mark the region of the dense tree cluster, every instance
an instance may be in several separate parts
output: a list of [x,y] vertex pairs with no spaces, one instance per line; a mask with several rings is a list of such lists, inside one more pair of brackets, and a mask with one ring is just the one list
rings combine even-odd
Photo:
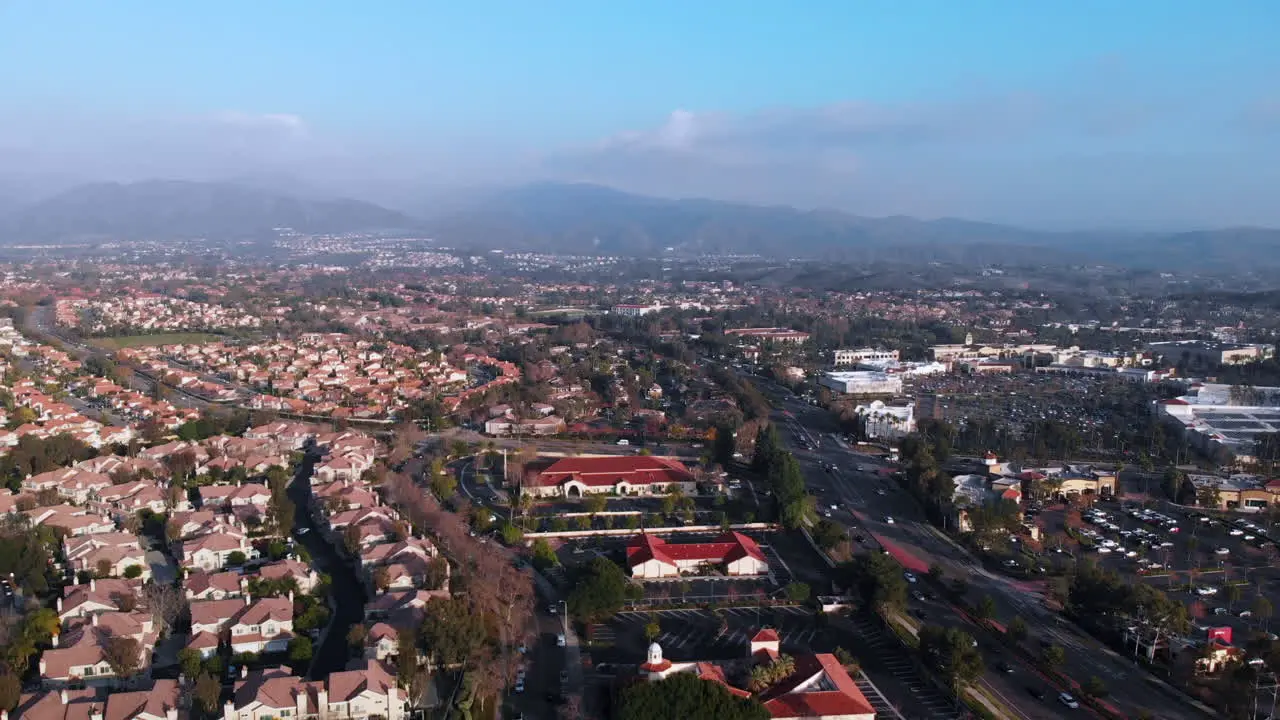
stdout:
[[97,451],[88,445],[68,434],[61,434],[46,438],[41,438],[31,434],[20,435],[17,445],[0,459],[0,476],[9,489],[16,492],[20,489],[22,480],[29,476],[57,469],[96,456]]
[[33,527],[24,515],[11,515],[0,521],[0,576],[13,577],[21,589],[28,594],[42,594],[48,591],[49,585],[46,575],[53,552],[61,541],[61,532],[43,525]]
[[775,426],[770,424],[762,427],[756,441],[752,465],[754,469],[764,475],[772,492],[779,522],[789,529],[799,528],[813,519],[816,507],[814,498],[807,493],[803,473],[793,455],[782,449]]
[[898,608],[905,606],[907,597],[907,584],[902,574],[901,566],[890,555],[883,553],[865,553],[857,556],[848,564],[842,567],[846,584],[853,589],[870,605],[877,608],[893,607]]
[[[469,638],[473,622],[478,622],[484,633],[484,642],[467,641],[460,646],[470,652],[460,663],[479,696],[489,696],[499,691],[508,679],[504,675],[509,663],[499,662],[499,654],[522,637],[533,611],[534,592],[529,572],[514,567],[505,550],[495,544],[478,542],[458,515],[445,510],[433,496],[422,491],[406,473],[390,473],[382,487],[389,501],[396,505],[410,521],[414,532],[431,534],[447,556],[456,564],[450,587],[456,592],[450,609],[466,608],[466,620],[459,612],[444,615],[461,624],[455,629],[462,638]],[[448,631],[429,628],[424,631],[401,633],[401,638],[421,638],[424,632],[435,634]],[[405,674],[411,674],[411,668],[405,668]]]
[[1190,622],[1185,606],[1151,585],[1143,583],[1131,583],[1117,572],[1100,567],[1090,561],[1078,564],[1068,586],[1067,605],[1068,611],[1077,616],[1094,620],[1107,619],[1117,622],[1140,621],[1152,627],[1181,634],[1187,632]]
[[620,610],[628,599],[636,599],[642,594],[639,586],[632,584],[619,566],[607,558],[596,557],[586,564],[575,569],[574,588],[567,601],[569,612],[574,616],[589,623],[611,616]]
[[642,682],[631,685],[621,692],[614,718],[618,720],[686,720],[694,718],[714,718],[718,720],[768,720],[770,714],[757,700],[735,696],[720,684],[707,681],[691,673],[678,673],[658,682]]
[[981,653],[977,649],[974,639],[967,633],[959,629],[927,625],[919,631],[919,650],[926,664],[946,680],[951,687],[958,691],[980,677],[985,670]]

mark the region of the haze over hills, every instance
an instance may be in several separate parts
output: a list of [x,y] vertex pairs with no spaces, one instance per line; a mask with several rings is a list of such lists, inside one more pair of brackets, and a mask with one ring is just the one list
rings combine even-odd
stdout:
[[48,198],[15,208],[0,217],[0,234],[10,242],[66,241],[81,238],[153,239],[203,237],[226,239],[269,236],[273,227],[289,227],[306,232],[338,232],[410,228],[416,222],[401,213],[369,203],[345,199],[305,199],[232,184],[177,181],[152,181],[128,184],[108,183],[81,185]]
[[470,206],[429,220],[424,224],[441,240],[452,244],[554,251],[654,255],[664,251],[757,254],[774,257],[820,257],[858,261],[890,260],[1019,263],[1104,263],[1146,268],[1230,270],[1260,266],[1280,267],[1280,229],[1243,228],[1173,233],[1143,233],[1119,231],[1048,232],[953,218],[926,220],[902,216],[871,218],[829,210],[804,210],[783,206],[759,206],[703,199],[666,199],[632,194],[594,185],[541,183],[497,191],[473,198]]
[[668,199],[632,194],[596,185],[544,183],[461,194],[424,219],[364,201],[290,194],[257,183],[152,181],[130,184],[105,183],[82,185],[33,203],[0,202],[0,237],[10,243],[67,241],[85,238],[154,239],[200,237],[227,239],[271,236],[271,228],[288,227],[312,233],[396,230],[425,234],[448,246],[556,252],[654,256],[669,250],[680,253],[757,254],[774,258],[802,257],[861,262],[886,261],[1032,264],[1101,263],[1141,268],[1230,270],[1280,267],[1280,229],[1242,228],[1169,233],[1137,233],[1118,231],[1050,232],[958,219],[923,220],[904,216],[870,218],[829,210],[804,210],[783,206],[760,206],[704,199]]

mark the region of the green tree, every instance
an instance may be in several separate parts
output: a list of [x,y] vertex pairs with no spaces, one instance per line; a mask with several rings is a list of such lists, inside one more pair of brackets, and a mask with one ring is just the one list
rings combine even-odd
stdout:
[[123,576],[127,579],[135,579],[141,576],[143,572],[143,568],[139,565],[135,564],[131,564],[124,569]]
[[975,610],[976,617],[983,620],[989,620],[994,617],[996,610],[996,605],[994,599],[989,595],[984,595],[980,600]]
[[660,624],[656,621],[651,621],[644,626],[644,634],[646,642],[652,642],[661,635],[662,630]]
[[607,507],[607,500],[604,495],[596,494],[592,494],[584,498],[583,502],[584,510],[589,513],[596,514],[605,511]]
[[1043,661],[1052,668],[1060,667],[1065,661],[1065,652],[1063,648],[1057,644],[1053,644],[1043,649]]
[[811,534],[818,547],[825,551],[831,550],[846,540],[846,532],[842,526],[828,519],[822,519],[815,524]]
[[632,585],[621,569],[607,558],[595,557],[577,572],[573,590],[568,599],[568,608],[572,615],[586,622],[594,622],[612,615],[621,610],[625,601],[638,595],[640,590],[637,586]]
[[507,521],[503,521],[500,528],[500,534],[503,543],[509,547],[513,547],[522,543],[524,535],[523,529]]
[[1081,687],[1081,691],[1086,695],[1097,698],[1103,698],[1108,694],[1108,690],[1105,684],[1097,675],[1090,677]]
[[298,664],[305,664],[311,661],[313,654],[313,645],[311,639],[306,636],[298,636],[289,641],[288,647],[288,655],[291,662]]
[[180,650],[177,656],[180,668],[184,676],[188,678],[194,678],[199,675],[202,665],[203,660],[198,651],[190,648],[185,648]]
[[424,612],[424,618],[418,630],[418,636],[423,646],[429,649],[436,662],[447,665],[463,664],[469,661],[488,640],[488,631],[485,618],[473,612],[464,598],[460,597],[434,598],[427,602]]
[[537,538],[534,542],[532,549],[532,563],[537,569],[542,570],[559,565],[559,559],[555,552],[545,538]]
[[714,718],[718,720],[769,720],[770,714],[756,699],[736,697],[722,685],[706,681],[691,673],[678,673],[660,681],[636,683],[627,687],[620,693],[615,716],[616,720],[671,720],[675,718]]
[[451,474],[446,472],[432,473],[429,482],[429,486],[432,493],[442,500],[448,500],[454,497],[457,491],[457,479]]
[[1016,643],[1021,642],[1026,639],[1028,632],[1027,622],[1020,616],[1015,616],[1011,621],[1007,629],[1008,637]]
[[234,567],[242,566],[247,560],[245,553],[237,550],[228,554],[227,559],[227,565]]
[[962,630],[928,625],[919,631],[919,650],[925,662],[947,680],[948,684],[958,692],[978,678],[985,670],[982,657],[970,635]]
[[197,677],[194,690],[194,698],[199,707],[207,714],[211,715],[218,711],[221,692],[221,685],[218,678],[206,672]]
[[801,582],[792,582],[785,587],[785,593],[789,601],[796,603],[803,603],[809,600],[811,594],[811,590],[808,584]]

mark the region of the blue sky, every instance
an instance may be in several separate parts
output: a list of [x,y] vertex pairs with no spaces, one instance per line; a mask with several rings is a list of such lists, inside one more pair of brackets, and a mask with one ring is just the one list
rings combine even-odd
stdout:
[[202,178],[257,173],[286,173],[318,186],[405,204],[414,194],[441,187],[550,178],[600,182],[645,192],[839,207],[867,214],[959,215],[1046,225],[1280,223],[1280,212],[1266,196],[1277,180],[1280,58],[1271,35],[1280,24],[1280,3],[1145,1],[742,1],[342,2],[79,2],[16,0],[0,4],[0,161],[43,175],[129,179],[158,175]]

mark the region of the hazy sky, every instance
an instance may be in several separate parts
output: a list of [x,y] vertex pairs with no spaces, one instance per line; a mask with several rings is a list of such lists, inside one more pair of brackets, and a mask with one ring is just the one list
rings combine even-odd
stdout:
[[0,193],[31,193],[77,179],[294,177],[313,187],[409,206],[427,202],[427,188],[546,179],[593,181],[642,192],[835,207],[872,215],[959,216],[1053,226],[1255,224],[1280,225],[1280,73],[1280,1],[1076,0],[680,0],[338,1],[105,2],[9,0],[0,3]]

